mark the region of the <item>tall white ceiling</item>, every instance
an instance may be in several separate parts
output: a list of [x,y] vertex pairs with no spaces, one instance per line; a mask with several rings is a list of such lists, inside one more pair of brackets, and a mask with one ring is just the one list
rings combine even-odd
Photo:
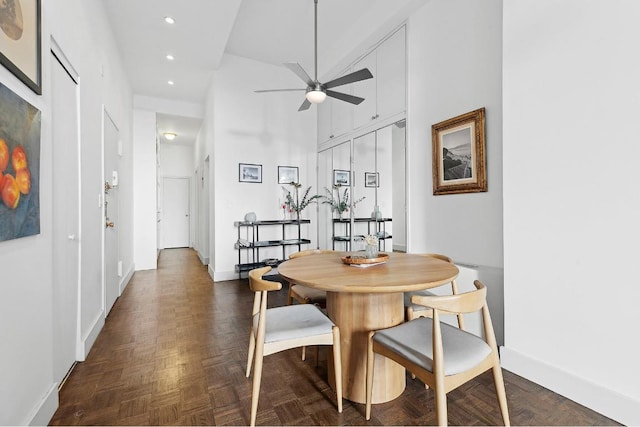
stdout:
[[[276,65],[286,62],[299,62],[312,77],[314,73],[314,0],[105,0],[104,5],[115,35],[133,91],[137,95],[203,104],[215,69],[219,66],[225,53],[241,56]],[[351,48],[363,42],[378,29],[392,22],[398,23],[428,0],[318,0],[318,76],[322,78]],[[164,22],[164,16],[172,16],[177,21],[173,26]],[[165,59],[168,52],[176,57],[172,62]],[[291,73],[284,66],[282,73]],[[172,80],[175,85],[169,85],[167,80]]]

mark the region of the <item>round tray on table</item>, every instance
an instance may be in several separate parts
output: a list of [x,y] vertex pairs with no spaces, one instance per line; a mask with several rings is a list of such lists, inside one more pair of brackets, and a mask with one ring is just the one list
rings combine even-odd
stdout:
[[374,258],[365,258],[364,255],[349,255],[341,258],[343,263],[349,265],[360,265],[375,264],[379,264],[387,262],[389,258],[389,255],[384,253],[380,253],[378,257]]

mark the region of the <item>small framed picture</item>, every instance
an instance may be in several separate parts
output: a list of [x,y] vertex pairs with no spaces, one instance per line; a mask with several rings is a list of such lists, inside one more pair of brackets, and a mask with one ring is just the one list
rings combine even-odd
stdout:
[[239,182],[258,183],[262,183],[262,165],[254,164],[249,164],[239,163]]
[[365,180],[364,178],[365,183],[365,187],[379,187],[379,173],[375,172],[365,172]]
[[298,167],[286,166],[278,166],[278,184],[289,184],[293,182],[299,183],[299,178]]
[[351,186],[350,179],[350,171],[346,170],[334,170],[333,173],[333,185],[347,186]]

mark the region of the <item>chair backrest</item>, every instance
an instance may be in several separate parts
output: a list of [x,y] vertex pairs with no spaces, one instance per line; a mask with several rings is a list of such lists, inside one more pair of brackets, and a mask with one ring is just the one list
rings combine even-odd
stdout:
[[464,314],[479,311],[486,303],[486,286],[477,280],[473,282],[477,290],[451,295],[432,296],[414,295],[411,298],[411,303],[420,305],[450,314]]
[[268,281],[262,278],[265,274],[272,270],[273,267],[267,266],[260,268],[254,269],[249,272],[249,281],[250,289],[255,292],[266,291],[273,291],[282,289],[282,284],[280,282]]
[[293,253],[289,255],[289,259],[293,259],[304,256],[319,254],[330,253],[335,252],[331,250],[312,249],[308,249],[310,250],[305,250]]
[[445,255],[441,254],[433,253],[426,253],[424,254],[419,254],[422,256],[436,258],[450,263],[453,264],[453,260],[449,257]]

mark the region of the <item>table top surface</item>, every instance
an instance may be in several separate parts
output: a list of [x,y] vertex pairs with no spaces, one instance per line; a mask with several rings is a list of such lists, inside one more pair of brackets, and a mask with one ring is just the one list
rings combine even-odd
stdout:
[[352,254],[348,252],[337,252],[331,253],[310,255],[288,260],[278,266],[278,273],[290,282],[322,290],[333,292],[374,293],[382,293],[405,292],[436,287],[449,282],[457,277],[459,270],[455,265],[435,258],[412,254],[385,252],[389,257],[386,263],[363,268],[356,267],[344,264],[341,258]]

